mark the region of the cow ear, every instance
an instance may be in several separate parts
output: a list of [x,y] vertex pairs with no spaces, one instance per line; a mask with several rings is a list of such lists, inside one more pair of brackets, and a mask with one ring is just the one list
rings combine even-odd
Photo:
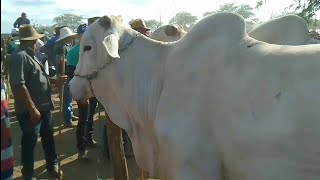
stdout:
[[119,53],[118,55],[119,46],[118,42],[119,40],[118,36],[114,34],[112,34],[108,35],[108,36],[104,38],[103,43],[104,46],[109,56],[111,56],[113,58],[120,58]]

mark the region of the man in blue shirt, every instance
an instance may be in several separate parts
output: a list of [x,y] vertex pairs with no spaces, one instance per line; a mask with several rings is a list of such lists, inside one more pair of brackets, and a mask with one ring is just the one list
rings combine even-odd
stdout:
[[27,17],[26,13],[24,12],[22,12],[21,17],[17,18],[13,25],[14,28],[19,28],[20,26],[20,25],[24,24],[28,24],[29,26],[30,22],[30,21]]
[[59,40],[60,34],[60,29],[64,27],[66,27],[67,26],[62,26],[60,27],[56,27],[55,30],[55,34],[47,41],[45,45],[40,48],[40,52],[42,52],[48,55],[48,61],[49,67],[50,67],[54,66],[52,67],[56,68],[54,52],[53,53],[53,48],[55,43],[58,38]]

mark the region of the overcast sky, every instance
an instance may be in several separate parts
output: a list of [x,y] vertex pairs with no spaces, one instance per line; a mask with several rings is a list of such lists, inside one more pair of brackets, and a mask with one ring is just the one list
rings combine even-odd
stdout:
[[[73,13],[81,16],[85,18],[96,16],[111,15],[122,15],[122,16],[126,22],[133,18],[141,18],[146,20],[153,19],[159,20],[161,15],[162,21],[164,24],[168,23],[171,18],[177,13],[183,11],[187,11],[201,18],[204,12],[216,10],[221,4],[235,2],[238,4],[250,4],[253,8],[256,4],[257,0],[178,0],[98,0],[19,0],[1,0],[1,33],[9,33],[13,27],[13,24],[17,17],[21,16],[21,12],[26,12],[29,19],[33,19],[37,23],[45,25],[51,25],[53,18],[65,13]],[[293,0],[267,0],[267,4],[255,12],[257,17],[263,21],[269,19],[272,13],[277,13],[283,11],[283,9],[293,3]],[[318,12],[317,16],[320,20],[320,12]]]

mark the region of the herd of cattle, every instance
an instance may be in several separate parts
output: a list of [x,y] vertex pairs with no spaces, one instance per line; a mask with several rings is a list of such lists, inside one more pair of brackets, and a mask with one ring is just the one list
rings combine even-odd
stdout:
[[70,83],[71,94],[77,100],[86,100],[94,95],[100,101],[114,123],[126,130],[131,140],[138,165],[153,177],[168,180],[282,180],[320,179],[320,41],[309,37],[307,22],[297,16],[291,15],[269,21],[246,33],[244,17],[231,13],[218,13],[204,18],[186,32],[179,28],[171,25],[161,27],[148,38],[125,26],[115,16],[104,16],[90,25],[82,37],[80,59],[73,78]]

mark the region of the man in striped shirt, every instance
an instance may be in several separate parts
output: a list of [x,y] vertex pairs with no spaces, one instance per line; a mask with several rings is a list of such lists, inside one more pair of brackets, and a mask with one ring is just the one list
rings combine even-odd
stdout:
[[13,158],[12,139],[12,130],[10,126],[10,123],[8,115],[7,105],[8,101],[6,86],[2,78],[1,83],[1,180],[12,180],[13,178],[13,172],[14,162]]

